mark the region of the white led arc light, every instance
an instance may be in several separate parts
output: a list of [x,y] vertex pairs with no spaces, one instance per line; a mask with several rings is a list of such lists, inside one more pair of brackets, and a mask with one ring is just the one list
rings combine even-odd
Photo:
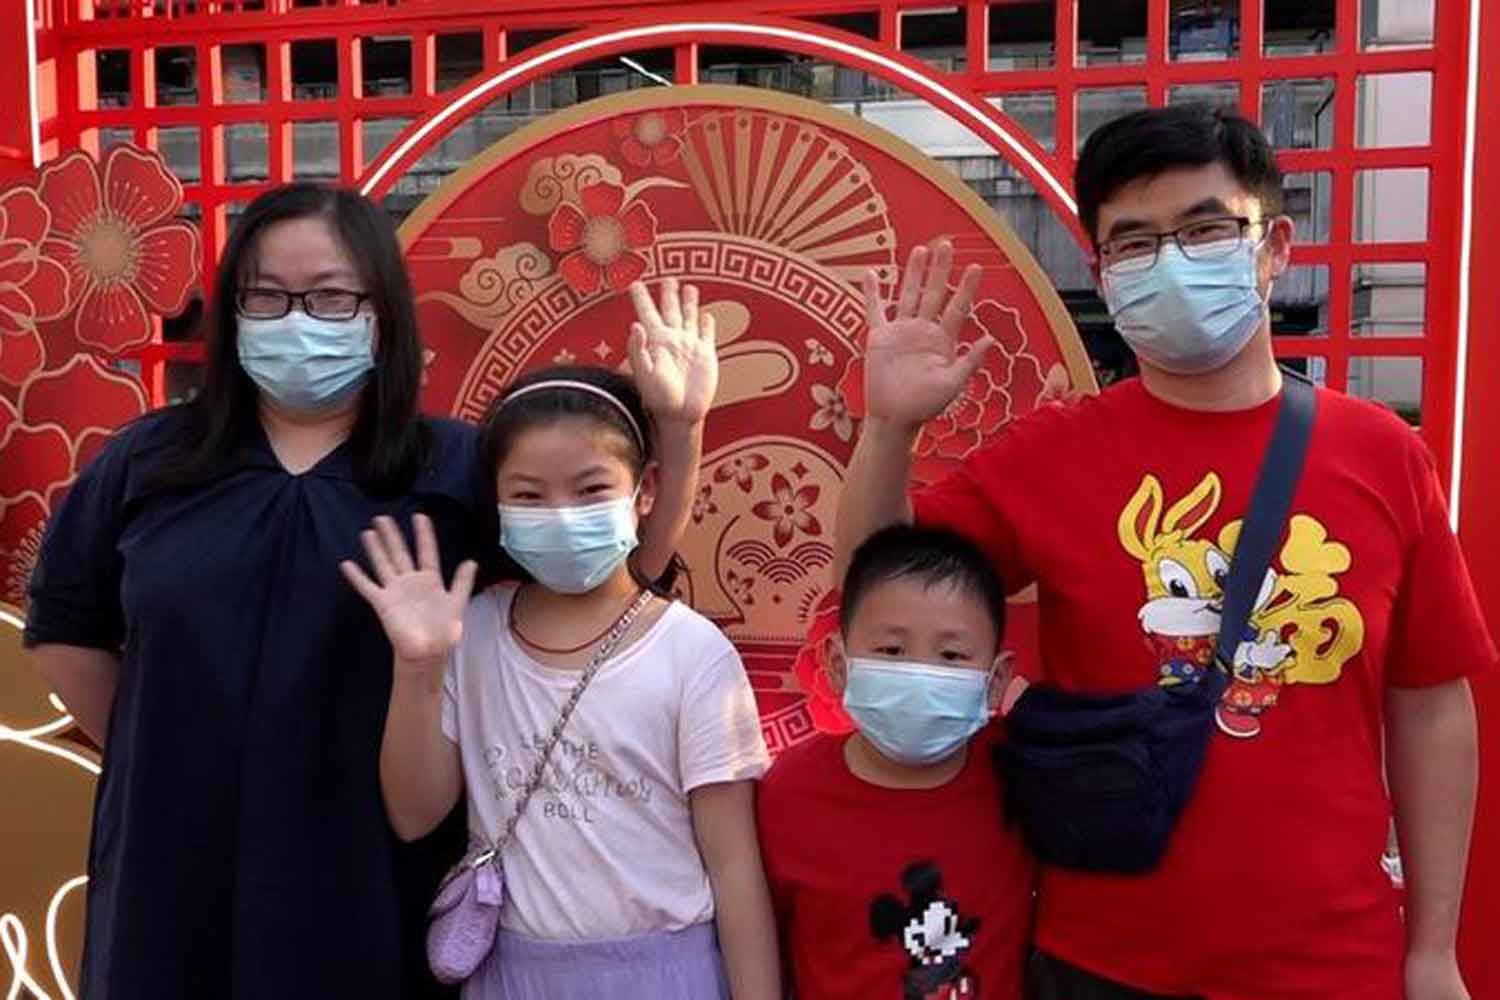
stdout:
[[85,885],[88,881],[87,876],[77,876],[61,886],[54,895],[47,908],[45,932],[48,962],[56,983],[60,992],[60,1000],[75,1000],[63,968],[58,945],[57,924],[59,910],[63,901],[69,893]]
[[37,25],[35,4],[42,0],[24,0],[26,20],[26,44],[28,61],[30,132],[32,151],[32,164],[34,169],[41,166],[40,111],[39,84],[36,37]]
[[1454,385],[1452,460],[1448,495],[1451,526],[1456,533],[1459,527],[1466,417],[1467,371],[1470,330],[1473,228],[1473,201],[1475,174],[1479,80],[1481,0],[1471,0],[1469,16],[1468,64],[1465,118],[1465,142],[1461,205],[1459,268]]
[[[87,757],[66,747],[46,741],[48,737],[60,735],[74,725],[74,719],[54,694],[49,701],[63,714],[49,722],[29,729],[15,729],[0,723],[0,743],[15,743],[26,748],[61,758],[97,777],[101,772],[100,765]],[[25,627],[24,619],[0,607],[0,621],[20,631]]]
[[0,743],[15,743],[28,749],[58,757],[96,776],[100,775],[100,765],[79,753],[46,741],[47,737],[56,736],[74,726],[74,719],[69,715],[65,715],[43,726],[27,730],[16,730],[0,724]]
[[[87,883],[87,877],[80,875],[65,882],[53,893],[45,914],[44,941],[47,961],[57,992],[52,994],[30,974],[30,940],[21,917],[13,912],[0,913],[0,967],[9,964],[10,980],[3,1000],[19,1000],[24,990],[36,1000],[76,1000],[68,982],[60,947],[58,925],[60,910],[67,896]],[[27,749],[58,757],[94,776],[100,774],[100,765],[85,756],[48,740],[72,728],[74,720],[60,701],[53,694],[48,701],[62,714],[47,723],[26,729],[16,729],[0,724],[0,744],[13,743]],[[19,630],[24,629],[24,619],[0,607],[0,622]]]
[[939,97],[962,110],[966,126],[988,137],[1033,169],[1051,193],[1070,211],[1076,213],[1076,203],[1064,184],[1011,132],[975,104],[926,73],[867,48],[788,27],[727,22],[674,22],[623,29],[572,43],[506,67],[438,111],[408,137],[385,153],[359,189],[368,196],[403,158],[429,135],[469,107],[513,79],[554,62],[564,61],[593,49],[623,42],[673,34],[726,34],[773,40],[794,41],[876,66],[910,84],[917,93]]
[[637,61],[627,56],[620,56],[619,61],[628,68],[650,80],[664,86],[673,86],[673,82],[669,79],[648,69]]
[[[34,1000],[54,1000],[53,996],[29,973],[30,941],[22,921],[13,913],[0,914],[0,950],[11,967],[11,981],[4,1000],[19,1000],[23,987]],[[56,890],[48,904],[45,920],[45,941],[48,965],[58,992],[55,1000],[77,1000],[69,985],[58,945],[57,923],[61,906],[68,895],[87,883],[87,876],[78,876],[66,882]]]

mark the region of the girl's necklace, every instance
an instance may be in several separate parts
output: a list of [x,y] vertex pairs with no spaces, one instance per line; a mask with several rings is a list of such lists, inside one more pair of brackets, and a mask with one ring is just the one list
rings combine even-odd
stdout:
[[615,628],[619,621],[640,596],[640,591],[635,592],[626,604],[624,610],[602,630],[581,644],[570,647],[554,647],[545,645],[526,636],[519,626],[518,618],[519,598],[525,588],[521,587],[512,602],[508,623],[512,635],[522,644],[532,649],[549,655],[562,656],[572,655],[583,651],[599,643]]

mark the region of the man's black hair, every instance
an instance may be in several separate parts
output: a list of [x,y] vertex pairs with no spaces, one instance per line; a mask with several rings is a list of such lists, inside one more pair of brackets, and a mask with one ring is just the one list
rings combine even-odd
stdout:
[[1201,105],[1185,105],[1136,111],[1104,124],[1090,135],[1082,150],[1074,177],[1079,216],[1090,239],[1098,244],[1097,224],[1100,206],[1127,184],[1177,168],[1206,166],[1220,161],[1248,192],[1259,199],[1265,219],[1282,213],[1282,175],[1270,145],[1258,126],[1233,111]]
[[958,587],[980,599],[990,613],[998,639],[1003,638],[1005,621],[1005,591],[999,576],[984,555],[969,541],[950,531],[896,524],[874,533],[855,550],[843,583],[840,616],[841,629],[846,633],[859,605],[873,587],[892,579],[912,577],[929,586],[948,584]]

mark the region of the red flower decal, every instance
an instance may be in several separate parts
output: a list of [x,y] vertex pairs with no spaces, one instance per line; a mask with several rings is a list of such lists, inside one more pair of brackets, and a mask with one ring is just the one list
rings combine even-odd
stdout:
[[806,641],[799,651],[793,663],[793,672],[807,699],[807,705],[815,726],[821,732],[840,734],[854,731],[854,724],[842,707],[842,699],[834,689],[826,661],[826,640],[837,631],[841,596],[837,591],[831,591],[823,596],[813,614]]
[[770,463],[765,456],[755,453],[736,456],[725,461],[715,468],[713,475],[714,483],[724,483],[733,480],[743,492],[748,493],[752,491],[755,473],[768,467]]
[[979,449],[982,443],[1001,429],[1010,419],[1011,401],[1009,393],[998,385],[989,369],[982,368],[970,380],[962,393],[926,425],[916,445],[916,455],[919,459],[933,457],[954,461],[960,461]]
[[754,577],[750,575],[741,576],[733,570],[727,571],[726,588],[729,594],[738,604],[746,606],[753,605],[755,601],[753,595]]
[[687,125],[685,112],[679,107],[645,112],[632,118],[617,118],[612,125],[615,136],[621,140],[621,152],[626,160],[637,167],[660,166],[670,163],[680,156],[683,146],[683,135]]
[[794,491],[789,481],[779,473],[772,476],[772,499],[758,501],[751,509],[755,516],[773,523],[773,536],[778,546],[785,547],[798,531],[810,536],[819,536],[822,532],[821,524],[809,509],[817,501],[821,487],[810,483]]
[[34,566],[43,526],[80,470],[95,457],[114,429],[145,412],[148,399],[136,380],[108,370],[90,355],[77,355],[61,368],[43,371],[27,382],[15,406],[0,396],[0,599],[20,606],[25,600],[26,583]]
[[173,316],[185,307],[198,275],[199,241],[195,227],[173,219],[182,202],[182,186],[166,168],[159,155],[125,145],[111,149],[100,165],[80,150],[46,165],[40,173],[36,191],[51,213],[51,231],[44,245],[49,256],[61,261],[71,274],[75,334],[80,342],[112,355],[148,341],[152,331],[149,313]]
[[6,504],[28,496],[47,503],[52,488],[69,482],[73,471],[72,448],[67,436],[60,428],[51,425],[35,426],[19,420],[10,425],[0,443],[0,455],[5,456],[0,468],[0,503]]
[[42,244],[51,225],[51,213],[32,188],[18,186],[0,194],[0,381],[17,386],[44,365],[44,350],[36,323],[64,315],[69,303],[69,274],[62,264],[44,253]]
[[637,251],[650,247],[655,242],[657,222],[649,207],[640,200],[626,201],[624,188],[605,180],[582,188],[579,193],[581,207],[568,202],[558,205],[548,222],[549,243],[553,250],[564,254],[557,268],[574,292],[581,296],[591,295],[603,289],[615,292],[623,290],[645,272],[648,260]]
[[719,508],[712,498],[712,484],[703,484],[698,490],[693,500],[691,514],[694,523],[701,523],[705,517],[719,513]]
[[[1027,349],[1027,339],[1016,311],[988,299],[976,304],[959,335],[959,351],[965,351],[985,333],[996,339],[996,347],[959,397],[925,425],[917,443],[914,474],[922,483],[936,480],[949,466],[970,456],[1018,415],[1016,400],[1044,402],[1045,382],[1039,361]],[[861,418],[865,412],[863,357],[855,357],[849,362],[836,387],[845,400],[850,413]]]

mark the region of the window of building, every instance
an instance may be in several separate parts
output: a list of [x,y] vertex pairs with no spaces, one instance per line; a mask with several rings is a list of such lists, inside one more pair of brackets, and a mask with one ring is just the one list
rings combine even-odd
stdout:
[[483,32],[474,31],[461,33],[441,34],[436,36],[434,45],[435,65],[435,90],[440,93],[456,88],[481,71],[483,67],[484,51]]
[[101,49],[95,51],[95,71],[97,108],[122,108],[131,105],[130,54],[128,50],[112,49]]
[[227,104],[260,103],[266,99],[266,48],[264,44],[234,44],[220,46],[221,93],[223,102]]
[[167,47],[153,49],[155,77],[155,103],[160,107],[194,105],[198,103],[197,59],[196,50],[190,47]]
[[410,37],[377,36],[360,39],[362,97],[378,97],[409,96],[413,92],[412,81],[412,43]]
[[1078,64],[1083,65],[1130,64],[1145,62],[1148,18],[1148,0],[1076,0]]
[[1043,2],[1015,2],[1009,0],[1004,3],[990,5],[988,9],[988,69],[992,71],[1049,68],[1055,63],[1056,8],[1054,0]]
[[339,90],[338,57],[337,43],[332,39],[318,39],[292,42],[290,48],[292,99],[297,101],[312,100],[329,100],[337,97]]

